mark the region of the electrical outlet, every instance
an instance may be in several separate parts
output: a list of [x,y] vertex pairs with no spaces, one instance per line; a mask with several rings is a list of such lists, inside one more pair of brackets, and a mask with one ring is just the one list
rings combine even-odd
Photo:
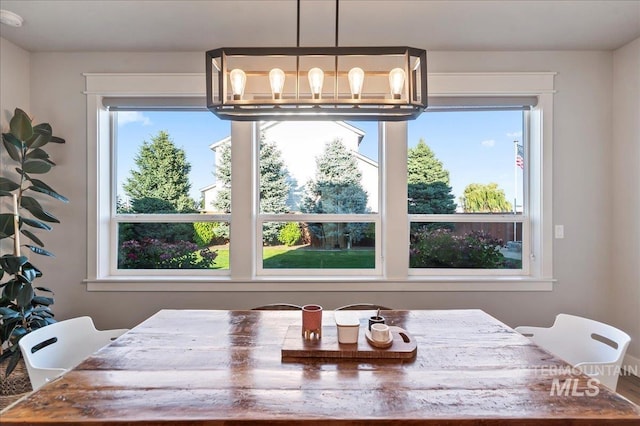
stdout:
[[562,225],[555,225],[555,238],[558,239],[563,239],[564,237],[564,226]]

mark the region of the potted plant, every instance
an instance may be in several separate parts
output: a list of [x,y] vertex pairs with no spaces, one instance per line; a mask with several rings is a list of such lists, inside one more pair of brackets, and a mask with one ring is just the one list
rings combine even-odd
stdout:
[[[65,143],[63,139],[52,135],[51,126],[47,123],[32,125],[32,121],[23,110],[16,108],[10,123],[10,131],[2,134],[4,151],[2,155],[17,163],[15,168],[5,166],[0,177],[0,199],[5,207],[11,205],[11,213],[0,213],[0,243],[5,239],[13,239],[12,250],[0,257],[0,365],[2,369],[0,376],[4,383],[19,363],[21,356],[18,343],[21,337],[34,330],[55,322],[50,306],[54,302],[51,289],[34,285],[35,279],[42,276],[42,272],[31,263],[21,250],[51,257],[52,253],[44,249],[44,244],[33,231],[51,230],[51,223],[59,223],[58,219],[43,208],[38,199],[42,197],[52,198],[64,202],[68,200],[35,176],[49,172],[55,165],[43,148],[47,143]],[[27,243],[21,245],[20,241],[21,237],[26,237]],[[0,387],[0,394],[8,392]],[[4,248],[10,245],[5,242]]]

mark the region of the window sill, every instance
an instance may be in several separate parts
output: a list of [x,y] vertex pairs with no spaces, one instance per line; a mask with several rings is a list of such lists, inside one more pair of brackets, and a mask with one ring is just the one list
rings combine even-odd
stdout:
[[234,292],[376,292],[398,291],[409,292],[439,291],[552,291],[555,280],[551,278],[511,277],[446,276],[430,277],[409,277],[403,280],[398,280],[375,277],[321,277],[317,278],[283,277],[261,277],[250,280],[234,280],[229,277],[126,277],[122,276],[99,279],[86,279],[87,291],[126,292],[152,291],[157,292],[207,292],[211,291]]

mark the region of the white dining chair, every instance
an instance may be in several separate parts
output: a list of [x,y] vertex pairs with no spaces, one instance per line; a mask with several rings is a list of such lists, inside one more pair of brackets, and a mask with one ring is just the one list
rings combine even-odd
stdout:
[[631,339],[628,334],[608,324],[577,316],[566,314],[559,314],[550,328],[525,326],[515,327],[516,331],[531,339],[539,346],[559,357],[586,374],[599,380],[602,384],[615,391],[624,355]]
[[29,333],[20,339],[19,344],[27,369],[33,390],[35,390],[79,364],[83,359],[110,343],[128,330],[124,329],[119,329],[99,331],[95,327],[91,317],[83,316],[59,322],[40,328]]

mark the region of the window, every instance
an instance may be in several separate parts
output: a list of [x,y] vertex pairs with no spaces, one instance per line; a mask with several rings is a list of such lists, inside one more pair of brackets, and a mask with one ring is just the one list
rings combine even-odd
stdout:
[[339,274],[343,275],[378,274],[380,270],[380,255],[379,174],[377,125],[319,121],[309,122],[296,121],[259,123],[257,146],[259,170],[257,200],[259,208],[257,223],[257,271],[258,275]]
[[112,216],[114,235],[110,245],[115,245],[115,262],[111,266],[114,275],[182,274],[185,269],[195,273],[209,273],[229,269],[229,227],[230,171],[229,156],[215,152],[220,144],[214,141],[229,131],[229,125],[206,111],[169,110],[155,111],[110,105],[111,143],[114,155],[113,172],[115,179],[115,201]]
[[[528,111],[498,108],[454,111],[449,107],[447,111],[428,112],[409,124],[407,194],[409,202],[410,237],[409,242],[411,275],[469,274],[484,275],[526,274],[528,270],[528,258],[521,255],[528,252],[529,242],[527,201],[525,197],[526,172],[524,168],[526,160]],[[484,99],[489,104],[493,99]]]
[[[387,123],[285,122],[269,123],[221,122],[203,108],[204,81],[199,74],[87,74],[89,155],[88,198],[89,241],[88,290],[136,291],[153,290],[178,291],[321,291],[551,290],[552,276],[551,170],[553,73],[430,74],[430,109],[416,121]],[[137,192],[130,180],[142,173],[135,157],[156,139],[173,141],[174,157],[182,156],[191,166],[188,191],[171,201]],[[424,166],[420,137],[449,174],[449,180],[412,181],[413,166]],[[162,163],[162,179],[172,176],[163,155],[148,164]],[[485,126],[498,122],[502,127],[490,134]],[[489,208],[478,203],[492,193]],[[336,172],[345,181],[335,181],[329,176]],[[146,253],[146,262],[139,261],[139,252]],[[215,263],[206,263],[215,251]],[[466,251],[464,244],[478,248]]]

